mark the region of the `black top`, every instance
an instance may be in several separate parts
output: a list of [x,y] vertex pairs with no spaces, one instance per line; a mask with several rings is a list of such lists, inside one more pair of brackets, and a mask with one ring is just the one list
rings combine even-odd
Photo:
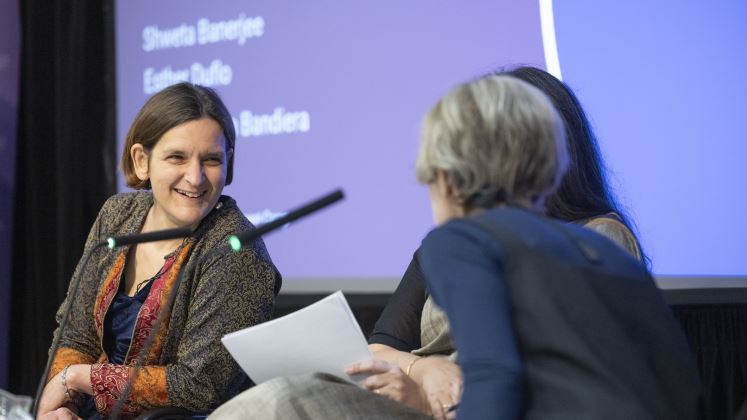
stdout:
[[418,253],[416,252],[396,290],[390,298],[380,317],[375,324],[372,334],[368,340],[369,344],[383,344],[401,351],[409,352],[421,347],[420,325],[422,312],[427,296],[424,277],[418,259]]

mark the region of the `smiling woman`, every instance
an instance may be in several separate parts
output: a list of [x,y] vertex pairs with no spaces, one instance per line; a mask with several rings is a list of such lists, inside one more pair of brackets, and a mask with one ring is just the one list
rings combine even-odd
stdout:
[[[187,226],[194,232],[188,239],[141,244],[125,248],[119,253],[95,253],[86,267],[78,265],[74,276],[80,276],[80,292],[74,302],[64,300],[57,317],[70,305],[71,309],[67,330],[54,332],[60,336],[60,346],[53,356],[52,369],[38,409],[43,419],[74,414],[84,417],[109,414],[129,380],[133,389],[121,412],[131,416],[149,407],[175,406],[199,412],[218,405],[252,384],[219,342],[223,335],[269,319],[281,279],[260,239],[250,249],[205,260],[199,258],[234,234],[253,227],[231,198],[221,195],[224,186],[231,182],[235,139],[232,119],[219,97],[211,89],[183,82],[158,92],[141,109],[130,128],[122,155],[122,165],[128,185],[142,191],[119,194],[107,200],[88,236],[86,250],[107,236],[149,232]],[[130,370],[144,348],[144,344],[160,311],[170,313],[145,356],[145,365],[133,379]],[[167,306],[166,300],[180,270],[187,269],[172,308]],[[196,266],[189,261],[201,261]]]
[[203,118],[178,125],[166,132],[152,150],[148,150],[140,143],[133,144],[130,150],[130,156],[135,168],[135,174],[140,181],[149,181],[155,200],[149,219],[154,230],[184,227],[196,228],[199,223],[217,203],[226,180],[226,160],[232,155],[233,149],[226,150],[224,137],[220,125],[211,118]]

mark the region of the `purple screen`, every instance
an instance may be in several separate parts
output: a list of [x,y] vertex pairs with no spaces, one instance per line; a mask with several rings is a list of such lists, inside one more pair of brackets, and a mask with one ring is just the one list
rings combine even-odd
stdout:
[[426,189],[416,183],[414,169],[421,119],[429,107],[453,84],[517,63],[546,67],[538,2],[503,1],[438,2],[414,1],[344,2],[335,1],[299,2],[217,0],[205,2],[127,0],[117,2],[117,53],[118,133],[120,149],[131,120],[150,95],[171,84],[186,80],[216,88],[231,111],[237,131],[234,183],[224,190],[257,225],[340,186],[348,197],[333,207],[267,237],[266,245],[288,284],[319,279],[398,279],[424,235],[433,225]]

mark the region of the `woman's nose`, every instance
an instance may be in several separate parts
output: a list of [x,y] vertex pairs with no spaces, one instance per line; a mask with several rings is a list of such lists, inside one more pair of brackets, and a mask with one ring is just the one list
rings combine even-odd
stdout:
[[191,185],[196,186],[200,186],[203,182],[205,178],[204,166],[202,164],[198,159],[189,163],[185,173],[185,178],[187,182]]

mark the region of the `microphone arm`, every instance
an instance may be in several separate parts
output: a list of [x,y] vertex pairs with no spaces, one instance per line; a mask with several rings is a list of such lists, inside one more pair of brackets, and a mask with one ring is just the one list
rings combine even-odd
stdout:
[[239,234],[229,237],[229,243],[234,252],[238,252],[243,247],[248,245],[255,239],[286,224],[319,210],[344,198],[343,191],[339,189],[312,202],[291,211],[285,215],[251,230],[248,230]]
[[290,212],[282,217],[253,229],[229,237],[227,245],[220,246],[212,250],[200,258],[191,261],[179,272],[165,304],[160,311],[142,348],[137,357],[127,382],[109,416],[109,420],[116,420],[119,416],[123,407],[131,392],[132,385],[145,361],[146,357],[165,318],[167,313],[171,308],[185,273],[193,270],[200,263],[216,255],[226,253],[229,248],[235,253],[239,252],[241,248],[248,245],[255,239],[281,227],[286,224],[316,211],[344,198],[343,192],[339,189],[333,192]]
[[169,229],[131,235],[115,236],[108,237],[106,244],[111,249],[122,246],[147,242],[154,242],[166,240],[182,238],[190,236],[193,231],[189,228],[177,228],[175,229]]

